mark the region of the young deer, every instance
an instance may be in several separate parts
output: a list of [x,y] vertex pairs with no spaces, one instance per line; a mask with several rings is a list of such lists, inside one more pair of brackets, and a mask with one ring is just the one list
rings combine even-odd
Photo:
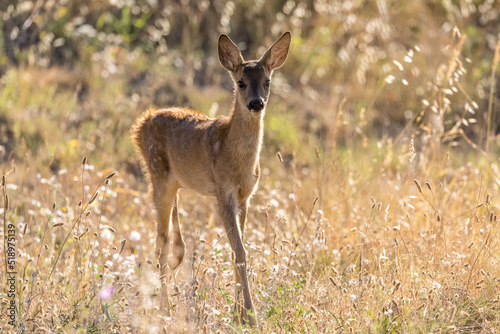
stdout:
[[234,254],[234,268],[235,282],[241,284],[244,299],[243,308],[238,307],[241,322],[255,327],[257,323],[248,281],[246,253],[242,238],[245,226],[249,201],[256,188],[260,176],[259,159],[263,134],[263,118],[270,91],[270,81],[273,70],[280,67],[286,60],[292,35],[287,31],[264,54],[260,60],[244,61],[238,48],[229,37],[223,34],[219,37],[218,48],[219,60],[223,67],[230,72],[235,85],[232,110],[228,117],[222,116],[214,120],[196,111],[183,108],[173,108],[147,111],[138,118],[132,128],[132,138],[139,151],[151,185],[153,198],[157,213],[158,232],[156,243],[156,250],[159,261],[162,281],[161,304],[163,308],[168,304],[168,293],[165,286],[169,236],[169,223],[173,222],[174,242],[173,257],[168,265],[175,270],[183,261],[185,245],[180,230],[178,214],[178,188],[190,188],[201,194],[216,196],[219,213]]

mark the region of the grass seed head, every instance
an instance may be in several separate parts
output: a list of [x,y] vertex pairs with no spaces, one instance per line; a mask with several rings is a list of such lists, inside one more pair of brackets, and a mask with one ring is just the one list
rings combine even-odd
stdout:
[[106,176],[106,180],[107,180],[111,179],[115,174],[116,176],[116,172],[112,172]]
[[277,156],[280,162],[283,163],[283,159],[281,153],[279,152],[277,152]]
[[418,190],[422,195],[423,191],[422,188],[418,180],[415,179],[413,180],[418,189]]
[[127,239],[123,239],[121,242],[121,245],[119,253],[120,255],[124,249],[125,245],[126,245]]
[[409,161],[411,164],[416,156],[416,154],[414,144],[414,140],[415,139],[411,138],[409,146]]
[[332,284],[336,287],[338,287],[338,284],[337,284],[332,276],[329,276],[329,279]]

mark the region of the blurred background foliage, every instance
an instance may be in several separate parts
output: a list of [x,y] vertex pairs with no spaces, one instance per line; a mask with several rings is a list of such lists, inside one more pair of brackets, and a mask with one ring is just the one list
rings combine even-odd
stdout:
[[288,61],[273,77],[273,95],[266,118],[266,149],[292,155],[301,147],[315,148],[327,154],[342,154],[340,148],[373,145],[369,139],[389,139],[391,144],[407,146],[412,137],[419,151],[434,147],[436,143],[452,145],[466,141],[482,149],[496,140],[494,136],[499,130],[499,93],[489,94],[495,81],[494,54],[500,31],[500,2],[492,0],[338,1],[330,0],[222,1],[164,0],[55,0],[21,1],[5,0],[0,4],[2,53],[0,57],[0,143],[7,158],[24,155],[29,150],[55,171],[67,157],[96,154],[102,164],[114,163],[136,174],[140,172],[128,137],[128,129],[137,115],[150,106],[180,105],[200,110],[212,116],[229,113],[232,83],[218,62],[216,44],[220,33],[227,33],[240,47],[245,58],[257,58],[283,31],[290,30],[294,36]]

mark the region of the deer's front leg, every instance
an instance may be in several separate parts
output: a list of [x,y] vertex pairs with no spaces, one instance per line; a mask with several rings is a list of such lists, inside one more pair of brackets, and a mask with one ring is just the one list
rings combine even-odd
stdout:
[[[240,201],[238,215],[238,220],[241,238],[243,242],[244,237],[244,233],[247,215],[248,203],[245,199],[245,201]],[[235,286],[234,293],[236,304],[236,309],[237,313],[242,314],[245,312],[240,301],[239,294],[240,290],[239,286],[242,286],[242,281],[238,271],[235,266],[234,271],[234,278]],[[232,260],[235,261],[235,257],[233,252],[232,256]]]
[[[234,253],[234,268],[236,281],[238,277],[242,288],[244,303],[241,312],[241,319],[244,325],[246,323],[253,327],[257,325],[256,315],[252,300],[247,273],[246,251],[245,251],[242,238],[238,224],[238,217],[239,213],[236,196],[230,195],[218,196],[220,214],[232,249]],[[246,215],[246,208],[245,210],[245,217]]]
[[[238,220],[240,231],[240,235],[242,240],[243,240],[248,208],[248,202],[249,201],[245,200],[244,201],[240,201],[238,215]],[[235,288],[235,298],[238,304],[238,284],[241,284],[241,279],[238,270],[234,270]],[[234,256],[232,256],[232,260],[234,261],[235,260]]]

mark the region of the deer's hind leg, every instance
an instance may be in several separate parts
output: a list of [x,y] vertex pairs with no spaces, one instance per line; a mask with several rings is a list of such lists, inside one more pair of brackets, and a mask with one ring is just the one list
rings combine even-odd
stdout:
[[[176,205],[177,193],[179,186],[176,181],[172,178],[167,169],[165,169],[163,173],[153,174],[151,179],[152,183],[153,198],[157,213],[157,228],[156,251],[156,256],[159,261],[161,285],[160,308],[165,309],[168,305],[167,277],[169,234],[169,227],[174,211],[177,213]],[[178,225],[178,217],[176,220]]]
[[185,245],[180,228],[179,220],[178,207],[178,194],[176,194],[172,210],[172,231],[174,234],[174,239],[172,251],[172,257],[170,261],[169,265],[174,271],[178,269],[183,260],[185,252]]

